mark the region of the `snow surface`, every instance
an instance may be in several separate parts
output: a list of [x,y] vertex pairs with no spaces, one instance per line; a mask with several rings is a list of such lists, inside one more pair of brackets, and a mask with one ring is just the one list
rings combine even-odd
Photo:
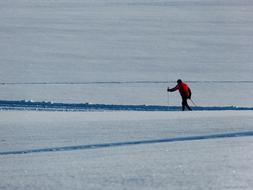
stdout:
[[[253,190],[252,176],[253,170],[253,132],[252,128],[253,116],[253,53],[253,2],[249,0],[99,0],[7,0],[0,2],[0,171],[0,189],[7,190],[22,189],[87,189],[91,190],[104,189],[112,190],[125,189],[159,189],[163,190],[230,189]],[[178,93],[167,93],[165,88],[174,86],[178,77],[187,81],[192,89],[194,102],[198,105],[193,112],[179,112],[181,101]]]
[[[166,90],[168,86],[173,87],[176,85],[176,81],[166,82],[141,82],[137,83],[135,82],[127,83],[121,82],[117,83],[107,83],[106,81],[103,83],[96,83],[88,84],[84,83],[78,84],[6,84],[0,85],[0,100],[9,100],[18,101],[22,100],[42,102],[44,101],[58,103],[85,103],[102,104],[149,105],[176,106],[181,105],[181,99],[177,92],[168,94]],[[242,82],[225,82],[221,81],[215,82],[194,82],[188,82],[193,92],[192,98],[198,106],[232,106],[253,107],[253,82],[248,81]]]
[[0,81],[5,82],[62,82],[99,81],[174,80],[181,78],[188,80],[252,80],[253,60],[252,50],[253,46],[253,19],[252,14],[253,2],[249,0],[181,0],[177,1],[171,0],[81,0],[48,0],[12,0],[10,1],[0,1],[0,21],[1,25],[0,32],[0,58],[1,64]]
[[[150,105],[126,105],[104,104],[93,104],[87,103],[83,104],[83,103],[78,104],[62,103],[44,102],[24,101],[26,100],[19,101],[15,101],[4,100],[0,101],[0,109],[3,110],[20,110],[29,111],[33,110],[40,111],[181,111],[183,107],[179,106],[172,106],[166,105],[168,106]],[[226,106],[213,106],[206,107],[193,105],[192,108],[195,111],[215,111],[219,110],[220,111],[229,110],[252,111],[253,111],[253,107],[248,107]]]
[[[225,135],[219,138],[204,138],[208,135],[249,132],[252,132],[253,112],[224,111],[221,115],[220,111],[204,112],[109,112],[51,112],[7,111],[0,114],[1,127],[0,166],[1,189],[111,189],[252,189],[253,185],[252,180],[253,165],[252,161],[253,151],[252,153],[253,140],[252,136],[246,136],[230,137]],[[112,145],[100,148],[90,147],[78,149],[68,147],[73,147],[98,144],[103,145],[108,143]],[[20,151],[33,150],[42,150],[37,152],[28,152],[4,155],[7,151]],[[178,141],[164,142],[157,140],[178,138]],[[182,139],[186,137],[192,137],[197,135],[199,139]],[[115,146],[115,143],[125,142],[124,146]],[[156,142],[144,143],[148,140],[156,140]],[[132,145],[125,143],[136,142],[140,143]],[[63,150],[56,150],[60,146]],[[49,147],[52,151],[46,151]]]
[[[36,0],[14,0],[0,2],[0,67],[0,100],[20,100],[49,101],[66,103],[130,104],[167,105],[167,96],[166,89],[168,85],[172,87],[178,78],[189,81],[193,91],[193,97],[199,106],[252,106],[253,96],[253,79],[252,75],[253,67],[252,61],[253,37],[253,18],[252,14],[253,4],[251,0],[196,0],[144,0],[95,0],[56,0],[52,1]],[[180,104],[179,95],[171,94],[169,103],[174,106]]]

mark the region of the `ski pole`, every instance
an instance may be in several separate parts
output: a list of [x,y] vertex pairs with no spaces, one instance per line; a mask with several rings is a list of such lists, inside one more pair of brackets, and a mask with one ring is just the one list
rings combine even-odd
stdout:
[[169,87],[168,85],[167,90],[167,106],[169,107],[170,102],[169,97],[169,90],[168,92]]
[[167,92],[167,104],[169,108],[170,102],[169,99],[170,101],[169,96],[169,92]]
[[167,106],[169,107],[170,106],[170,102],[169,91],[168,92],[169,86],[169,76],[166,77],[168,77],[167,80],[167,86],[168,84],[167,89]]
[[191,98],[190,101],[194,104],[192,105],[197,106],[193,100]]

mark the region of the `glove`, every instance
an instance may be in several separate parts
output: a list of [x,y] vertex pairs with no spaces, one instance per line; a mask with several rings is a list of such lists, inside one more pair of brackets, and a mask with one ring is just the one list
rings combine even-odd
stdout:
[[170,90],[168,86],[167,91],[168,93]]

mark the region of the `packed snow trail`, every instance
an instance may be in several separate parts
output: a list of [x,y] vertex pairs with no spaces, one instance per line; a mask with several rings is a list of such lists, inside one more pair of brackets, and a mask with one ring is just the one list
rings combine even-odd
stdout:
[[93,149],[106,148],[123,146],[138,145],[147,144],[166,143],[171,142],[186,141],[205,140],[212,139],[229,138],[242,137],[253,136],[253,131],[246,131],[246,132],[226,133],[221,134],[203,135],[199,136],[179,137],[162,139],[148,140],[136,141],[122,142],[118,142],[99,144],[82,145],[74,146],[56,147],[50,148],[46,148],[36,149],[24,150],[12,151],[0,152],[0,155],[21,154],[38,153],[49,152],[70,151],[78,150]]
[[[179,111],[181,110],[181,106],[172,106],[152,105],[128,105],[106,104],[101,104],[79,103],[63,103],[41,102],[37,102],[21,100],[22,101],[17,101],[1,100],[0,103],[0,109],[5,110],[24,110],[53,111]],[[208,106],[210,107],[204,106],[196,106],[191,108],[196,111],[213,111],[236,110],[253,110],[253,107],[248,107],[226,106]]]

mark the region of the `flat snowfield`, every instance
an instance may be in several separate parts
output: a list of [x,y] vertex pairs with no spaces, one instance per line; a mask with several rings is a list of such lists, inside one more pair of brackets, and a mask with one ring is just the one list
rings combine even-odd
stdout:
[[0,115],[0,180],[0,189],[181,189],[252,189],[253,153],[253,132],[252,128],[253,116],[252,111],[208,111],[182,112],[136,112],[132,111],[104,112],[47,112],[25,111],[2,111]]
[[[105,190],[249,190],[253,189],[253,41],[253,0],[0,0],[0,190],[27,190],[31,189],[52,190]],[[168,93],[165,89],[174,87],[178,78],[188,83],[193,93],[192,96],[195,106],[189,100],[194,112],[180,112],[181,99],[178,93]]]

